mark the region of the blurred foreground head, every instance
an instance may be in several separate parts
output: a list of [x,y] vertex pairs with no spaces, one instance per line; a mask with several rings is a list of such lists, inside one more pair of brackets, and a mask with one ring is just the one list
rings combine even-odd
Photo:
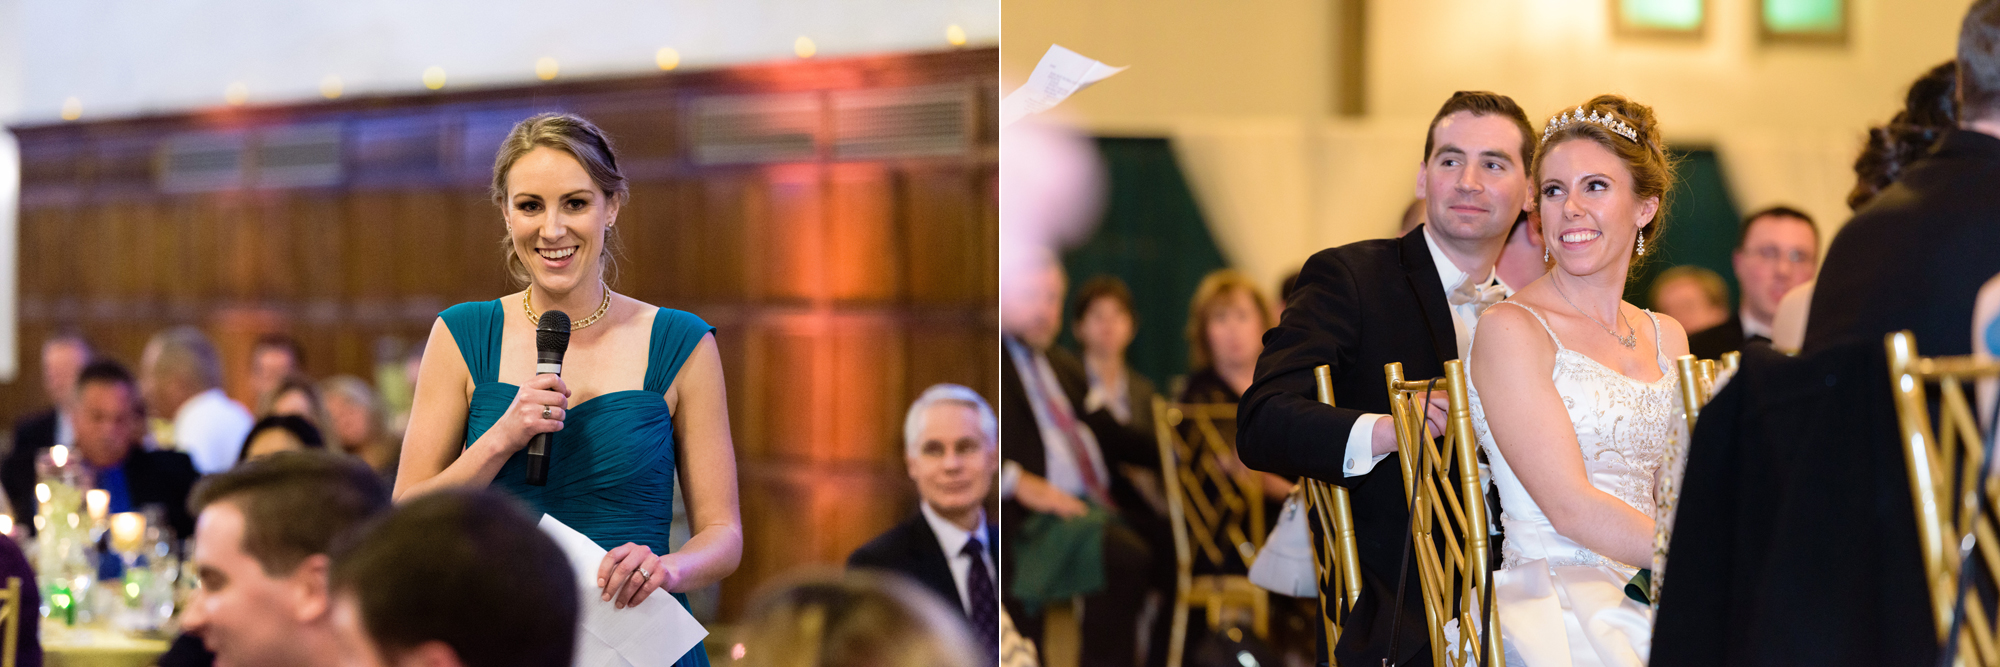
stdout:
[[356,534],[336,551],[333,573],[334,621],[345,665],[426,665],[479,667],[571,665],[580,606],[577,581],[562,550],[536,524],[518,502],[496,491],[482,489],[436,492],[410,501]]
[[936,596],[919,585],[894,575],[873,571],[851,571],[843,574],[821,574],[800,579],[762,595],[744,622],[742,664],[748,667],[975,667],[985,664],[958,615]]
[[[1038,282],[1045,280],[1046,262],[1057,253],[1088,238],[1095,227],[1103,204],[1105,185],[1104,168],[1093,143],[1079,131],[1045,115],[1028,117],[1006,128],[1001,137],[1000,198],[1001,202],[1000,237],[1002,312],[1021,307],[1040,308],[1045,304],[1020,302],[1023,296],[1037,296],[1041,290],[1016,284],[1025,279]],[[1054,313],[1059,328],[1061,293],[1057,292]]]

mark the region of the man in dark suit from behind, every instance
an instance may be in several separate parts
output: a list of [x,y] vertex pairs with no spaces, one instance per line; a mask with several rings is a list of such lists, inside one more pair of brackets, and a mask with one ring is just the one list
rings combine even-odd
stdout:
[[139,511],[148,505],[163,505],[169,525],[180,538],[191,536],[194,526],[186,504],[190,490],[199,477],[187,455],[178,452],[148,451],[140,445],[145,432],[145,420],[136,380],[123,365],[112,359],[99,359],[84,368],[77,382],[77,456],[94,474],[96,487],[108,491],[111,513]]
[[2000,0],[1979,0],[1967,11],[1957,43],[1959,127],[1945,134],[1929,155],[1909,166],[1903,176],[1883,190],[1842,228],[1831,244],[1810,307],[1802,353],[1807,353],[1864,338],[1879,344],[1887,333],[1913,329],[1920,355],[1969,355],[1972,313],[1978,289],[2000,271],[2000,169]]
[[[1513,290],[1495,271],[1511,231],[1533,200],[1528,162],[1539,138],[1514,100],[1491,92],[1458,92],[1434,116],[1416,177],[1417,192],[1426,204],[1426,222],[1399,238],[1364,241],[1321,251],[1306,262],[1278,326],[1266,332],[1254,382],[1238,404],[1238,448],[1243,462],[1252,469],[1323,480],[1349,489],[1363,585],[1337,646],[1327,648],[1336,665],[1429,665],[1427,624],[1416,569],[1402,567],[1410,521],[1394,434],[1383,373],[1386,363],[1401,363],[1408,379],[1441,377],[1444,362],[1464,358],[1482,312]],[[1313,369],[1330,364],[1335,407],[1318,402]],[[1443,397],[1436,397],[1428,410],[1434,432],[1443,432]],[[1542,233],[1532,221],[1522,232]]]
[[[14,427],[12,448],[0,465],[0,486],[4,486],[15,517],[31,516],[37,510],[33,490],[36,480],[34,463],[39,452],[56,444],[75,445],[74,415],[77,380],[82,370],[92,359],[94,352],[88,342],[77,333],[61,332],[49,337],[41,347],[41,374],[44,391],[51,404],[49,409],[21,418]],[[33,532],[33,523],[24,521]]]
[[1699,358],[1716,359],[1725,353],[1739,350],[1749,342],[1770,343],[1778,305],[1788,291],[1813,279],[1818,258],[1819,232],[1817,225],[1806,213],[1787,206],[1775,206],[1752,213],[1744,219],[1739,232],[1739,240],[1732,257],[1732,266],[1741,289],[1740,306],[1725,323],[1689,335],[1690,352]]
[[928,588],[962,614],[988,662],[998,651],[997,526],[984,510],[998,472],[998,422],[994,411],[976,391],[956,384],[939,384],[926,389],[909,409],[904,428],[905,459],[919,495],[919,512],[856,550],[848,559],[848,567],[888,570],[907,576]]

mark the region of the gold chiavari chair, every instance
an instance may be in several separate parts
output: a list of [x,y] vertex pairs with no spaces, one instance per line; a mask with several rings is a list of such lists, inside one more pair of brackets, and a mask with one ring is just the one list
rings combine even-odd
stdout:
[[5,592],[0,592],[0,596],[4,596],[4,600],[0,602],[0,653],[0,667],[15,667],[16,664],[22,613],[22,580],[18,577],[7,577]]
[[[1348,612],[1359,599],[1361,584],[1357,546],[1348,491],[1342,487],[1319,480],[1308,478],[1303,481],[1312,520],[1318,523],[1320,530],[1313,546],[1323,631],[1329,652],[1336,645]],[[1319,401],[1330,406],[1334,404],[1329,365],[1321,365],[1314,369]]]
[[[1967,356],[1927,358],[1918,356],[1913,334],[1904,330],[1885,337],[1902,449],[1908,466],[1921,549],[1940,643],[1947,641],[1960,595],[1961,558],[1973,558],[1965,567],[1986,569],[1987,579],[2000,574],[2000,521],[1996,521],[1995,510],[2000,503],[2000,477],[1985,473],[1983,438],[1963,384],[2000,376],[2000,362]],[[1964,595],[1965,614],[1959,637],[1955,665],[2000,666],[2000,629],[1993,605],[1975,589]],[[1925,386],[1934,383],[1939,386],[1938,414],[1941,428],[1934,428]],[[1977,553],[1960,551],[1967,536],[1974,536]],[[1982,494],[1987,507],[1979,509]]]
[[[1406,382],[1400,362],[1384,366],[1407,499],[1415,506],[1411,515],[1414,563],[1419,575],[1431,639],[1433,665],[1497,664],[1504,661],[1499,619],[1493,605],[1487,511],[1470,414],[1467,379],[1462,361],[1445,361],[1443,378]],[[1428,396],[1446,396],[1449,405],[1443,437],[1434,439],[1426,417]],[[1444,626],[1456,619],[1457,637],[1447,637]]]
[[1197,604],[1205,607],[1210,630],[1220,630],[1224,608],[1246,608],[1252,613],[1252,630],[1259,638],[1268,638],[1269,606],[1267,593],[1242,574],[1193,574],[1197,561],[1216,571],[1229,564],[1228,554],[1236,554],[1245,567],[1253,562],[1265,539],[1264,504],[1260,485],[1252,472],[1239,468],[1233,473],[1221,462],[1234,459],[1231,442],[1222,433],[1235,431],[1236,404],[1172,404],[1156,397],[1154,411],[1170,520],[1173,529],[1177,566],[1177,586],[1167,659],[1167,667],[1180,667],[1185,646],[1189,608]]
[[[1669,443],[1662,464],[1665,473],[1660,476],[1655,496],[1655,546],[1650,583],[1649,598],[1656,609],[1664,577],[1664,571],[1686,456],[1682,443]],[[1713,395],[1719,368],[1732,373],[1740,361],[1740,352],[1728,352],[1721,361],[1700,359],[1691,354],[1677,357],[1676,365],[1687,433],[1692,434],[1701,410]]]

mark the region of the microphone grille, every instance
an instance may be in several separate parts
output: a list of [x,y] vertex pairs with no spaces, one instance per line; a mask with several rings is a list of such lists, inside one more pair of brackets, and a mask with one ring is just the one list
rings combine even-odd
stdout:
[[536,336],[538,349],[566,350],[569,342],[571,331],[571,322],[569,316],[562,311],[552,310],[542,315],[539,319]]

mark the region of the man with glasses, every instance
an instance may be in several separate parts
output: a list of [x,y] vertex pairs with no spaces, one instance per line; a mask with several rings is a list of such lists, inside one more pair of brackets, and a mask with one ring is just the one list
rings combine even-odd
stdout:
[[1753,213],[1745,218],[1732,259],[1735,274],[1741,289],[1740,306],[1727,322],[1689,336],[1690,352],[1700,358],[1715,359],[1728,352],[1739,350],[1752,341],[1769,344],[1777,306],[1788,291],[1815,278],[1819,240],[1817,224],[1804,212],[1785,206],[1775,206]]

